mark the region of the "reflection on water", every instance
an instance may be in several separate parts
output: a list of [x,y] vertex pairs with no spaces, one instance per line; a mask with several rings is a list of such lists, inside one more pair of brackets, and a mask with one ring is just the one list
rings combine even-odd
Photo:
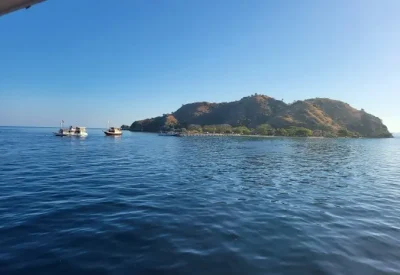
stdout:
[[37,128],[0,128],[0,247],[0,274],[284,274],[400,274],[400,206],[399,179],[400,139],[341,139],[190,137],[186,138],[162,137],[152,134],[124,132],[123,137],[105,137],[101,130],[88,129],[89,136],[85,138],[61,138],[50,135],[53,129]]

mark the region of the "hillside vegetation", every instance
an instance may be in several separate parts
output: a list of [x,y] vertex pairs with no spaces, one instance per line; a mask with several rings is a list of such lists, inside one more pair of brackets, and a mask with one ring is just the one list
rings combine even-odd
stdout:
[[291,104],[287,104],[282,101],[263,95],[253,95],[234,102],[220,103],[198,102],[184,105],[173,113],[153,118],[136,121],[130,126],[130,131],[140,131],[157,132],[161,130],[181,129],[185,131],[233,133],[248,134],[285,135],[325,136],[378,137],[393,137],[379,118],[367,113],[363,110],[358,110],[343,102],[325,98],[318,98],[295,102]]

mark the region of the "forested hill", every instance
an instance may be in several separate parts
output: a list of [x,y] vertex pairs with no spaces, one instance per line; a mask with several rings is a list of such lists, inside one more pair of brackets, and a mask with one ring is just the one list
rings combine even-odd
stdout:
[[230,131],[230,127],[240,127],[245,128],[254,133],[261,125],[266,129],[270,129],[272,133],[277,130],[299,128],[310,129],[316,135],[324,135],[337,136],[346,135],[370,137],[393,137],[380,119],[362,110],[358,110],[343,102],[325,98],[318,98],[295,102],[291,104],[263,95],[256,94],[237,101],[222,103],[199,102],[186,104],[171,114],[166,114],[162,116],[133,122],[130,127],[130,131],[140,131],[157,132],[161,130],[176,129],[193,129],[200,131],[206,126],[215,126],[210,129],[220,129],[223,124],[223,131]]

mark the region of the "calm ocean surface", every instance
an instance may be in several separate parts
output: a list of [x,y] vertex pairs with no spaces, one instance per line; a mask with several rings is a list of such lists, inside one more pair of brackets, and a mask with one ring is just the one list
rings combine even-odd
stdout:
[[152,134],[125,132],[121,138],[105,137],[99,129],[88,130],[89,135],[86,139],[54,137],[50,128],[0,128],[0,274],[246,274],[400,274],[400,139],[313,139],[217,137],[162,137]]

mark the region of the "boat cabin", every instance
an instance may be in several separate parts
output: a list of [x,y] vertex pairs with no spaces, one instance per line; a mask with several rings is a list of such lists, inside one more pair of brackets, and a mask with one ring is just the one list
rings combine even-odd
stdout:
[[81,134],[86,133],[86,127],[75,127],[75,133],[77,134]]
[[119,128],[113,127],[110,127],[108,131],[114,133],[120,133],[123,131]]

